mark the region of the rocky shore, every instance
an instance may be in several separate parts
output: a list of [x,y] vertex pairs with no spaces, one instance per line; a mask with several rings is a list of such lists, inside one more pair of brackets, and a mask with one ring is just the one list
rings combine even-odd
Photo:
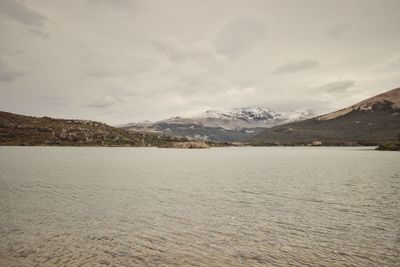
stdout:
[[396,141],[398,142],[388,142],[384,144],[379,145],[376,149],[376,150],[385,151],[400,151],[400,141]]

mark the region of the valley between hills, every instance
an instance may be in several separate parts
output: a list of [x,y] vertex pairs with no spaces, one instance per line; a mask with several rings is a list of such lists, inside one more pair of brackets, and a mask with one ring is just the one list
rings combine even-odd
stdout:
[[87,120],[74,120],[58,119],[47,117],[36,117],[20,115],[7,112],[0,112],[0,145],[59,146],[127,146],[140,147],[145,146],[187,148],[205,148],[211,146],[239,146],[243,145],[256,146],[302,146],[306,145],[321,146],[356,146],[360,145],[377,146],[382,150],[399,150],[400,120],[400,87],[361,101],[349,107],[316,117],[310,110],[302,110],[285,113],[276,112],[256,106],[236,109],[227,112],[212,110],[193,118],[174,117],[169,119],[156,122],[129,123],[115,127],[99,122]]

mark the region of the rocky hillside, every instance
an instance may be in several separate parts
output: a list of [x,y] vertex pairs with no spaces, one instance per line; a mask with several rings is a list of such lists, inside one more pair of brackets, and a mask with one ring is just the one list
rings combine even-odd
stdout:
[[396,140],[400,132],[400,88],[398,88],[370,98],[353,105],[344,109],[310,119],[298,122],[281,125],[264,130],[248,140],[250,143],[258,145],[272,145],[276,144],[285,145],[315,144],[330,145],[353,145],[357,144],[366,145],[377,145],[389,141]]
[[26,116],[5,112],[0,112],[0,145],[55,145],[78,146],[162,146],[172,142],[182,141],[175,138],[156,135],[152,134],[136,133],[109,126],[104,123],[86,120],[71,120],[57,119],[46,117],[36,117]]
[[188,118],[180,117],[174,117],[169,119],[156,122],[132,123],[121,126],[122,128],[138,132],[151,132],[160,133],[173,136],[181,136],[196,139],[202,139],[207,141],[226,142],[230,142],[241,141],[250,137],[260,132],[265,128],[296,121],[307,119],[315,116],[310,110],[302,110],[290,112],[275,112],[271,110],[256,106],[250,106],[252,107],[238,108],[229,111],[209,110],[197,116]]

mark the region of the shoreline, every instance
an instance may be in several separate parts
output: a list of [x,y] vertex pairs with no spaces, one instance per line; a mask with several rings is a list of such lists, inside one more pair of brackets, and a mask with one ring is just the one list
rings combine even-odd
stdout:
[[[194,148],[178,147],[156,146],[129,146],[107,145],[16,145],[12,144],[8,145],[0,144],[0,147],[75,147],[90,148],[94,147],[115,148],[157,148],[164,149],[168,148],[173,149],[199,149],[222,148],[241,148],[245,147],[252,148],[270,148],[274,147],[279,148],[287,147],[312,148],[323,148],[332,147],[355,148],[362,148],[373,147],[377,148],[380,145],[370,145],[348,146],[337,145],[323,146],[319,146],[297,145],[273,145],[269,146],[267,145],[263,146],[257,145],[246,145],[240,146],[236,145],[228,146],[230,145],[222,146],[210,146],[206,148]],[[379,151],[384,151],[383,149]]]

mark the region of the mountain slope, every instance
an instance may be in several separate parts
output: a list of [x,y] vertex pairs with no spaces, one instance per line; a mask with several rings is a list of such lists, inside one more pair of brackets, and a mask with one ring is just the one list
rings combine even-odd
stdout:
[[122,129],[112,127],[100,122],[84,120],[73,120],[55,119],[47,117],[34,117],[21,115],[5,112],[0,112],[0,145],[49,145],[88,146],[160,146],[170,142],[177,141],[170,137],[159,136],[154,134],[147,134],[130,132]]
[[141,123],[133,123],[120,126],[126,129],[133,131],[144,132],[153,132],[176,136],[184,136],[190,138],[202,139],[220,142],[227,142],[240,141],[248,138],[260,132],[264,128],[270,127],[281,124],[306,119],[314,116],[312,112],[308,110],[302,110],[284,113],[278,113],[271,110],[255,106],[252,107],[238,108],[229,111],[209,110],[204,113],[194,117],[190,118],[175,117],[153,123],[149,122]]
[[258,145],[270,145],[274,144],[289,145],[317,143],[321,142],[326,145],[346,145],[353,144],[376,145],[386,141],[396,140],[400,132],[400,87],[370,98],[346,108],[314,118],[303,121],[281,125],[264,130],[248,140],[250,143]]

